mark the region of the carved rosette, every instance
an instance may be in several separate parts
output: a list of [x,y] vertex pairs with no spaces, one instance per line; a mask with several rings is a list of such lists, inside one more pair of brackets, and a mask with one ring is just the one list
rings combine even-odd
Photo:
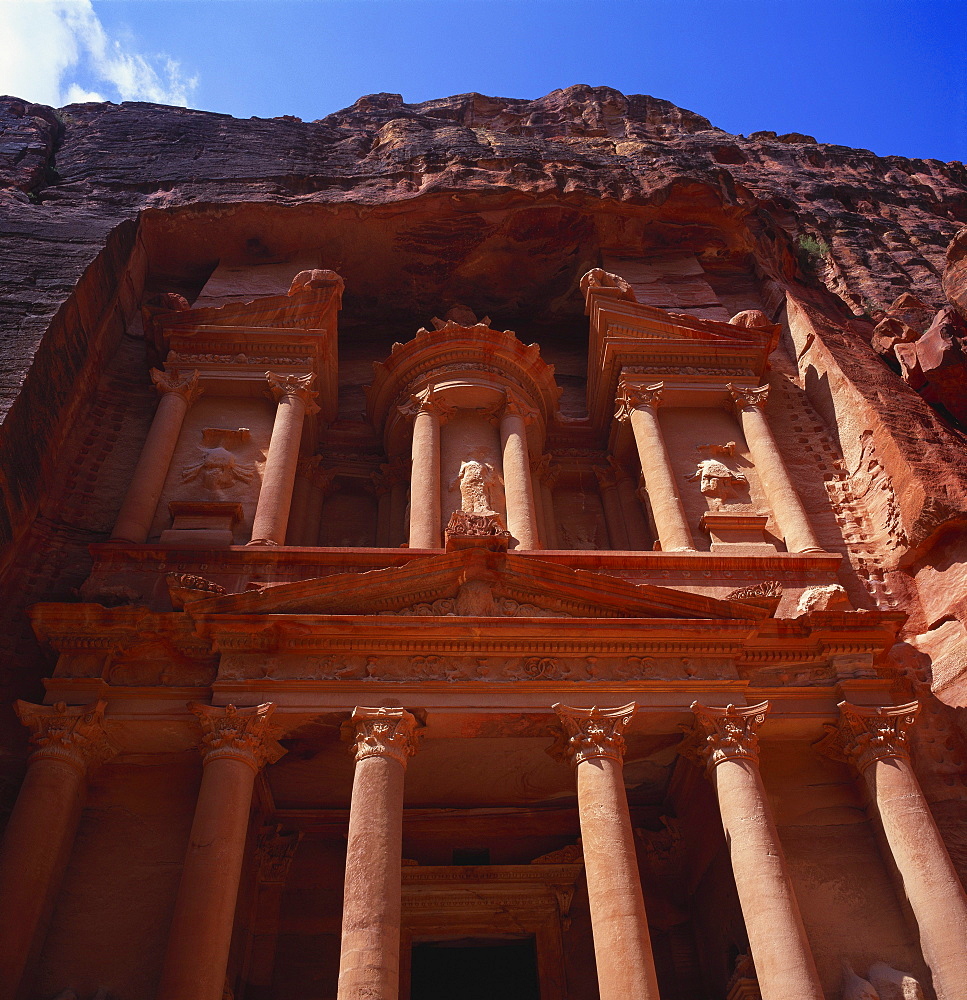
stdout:
[[694,726],[687,730],[687,735],[678,752],[694,763],[705,766],[710,770],[719,764],[729,760],[747,760],[758,763],[758,731],[770,710],[770,702],[764,701],[756,705],[739,707],[730,704],[724,708],[703,706],[696,702],[692,702],[691,709],[696,718]]
[[199,372],[195,370],[183,377],[178,371],[167,372],[153,368],[149,371],[151,379],[160,395],[164,396],[170,393],[174,393],[182,397],[189,406],[205,391],[199,386]]
[[661,382],[645,387],[638,386],[623,380],[618,384],[618,394],[616,398],[616,407],[615,418],[622,422],[629,420],[634,410],[647,407],[656,408],[660,405],[664,384]]
[[14,707],[21,722],[31,730],[30,742],[34,748],[30,761],[51,759],[70,764],[84,775],[116,755],[118,751],[107,738],[104,728],[104,711],[107,703],[103,700],[84,706],[67,706],[63,701],[51,706],[33,704],[18,700]]
[[921,705],[916,701],[897,706],[858,706],[844,701],[839,704],[840,714],[839,725],[826,725],[827,735],[815,746],[819,752],[840,761],[851,763],[861,772],[877,761],[891,759],[909,759],[909,729],[915,724]]
[[303,376],[292,374],[279,374],[271,372],[266,372],[265,377],[269,385],[269,390],[277,403],[294,399],[300,401],[305,407],[307,414],[314,414],[320,411],[315,401],[319,394],[311,389],[316,377],[314,373]]
[[258,837],[256,855],[259,881],[263,883],[284,883],[288,876],[296,849],[302,838],[302,832],[297,830],[286,830],[280,825],[262,829]]
[[354,740],[353,751],[356,762],[372,757],[386,757],[396,760],[405,768],[409,758],[416,753],[418,742],[418,723],[413,715],[402,708],[386,707],[373,708],[356,707],[351,716]]
[[597,758],[610,758],[622,764],[625,747],[625,743],[622,732],[630,723],[637,709],[637,704],[633,702],[619,707],[601,709],[596,706],[589,709],[574,708],[559,704],[553,706],[559,717],[566,741],[559,751],[575,766],[585,761]]
[[227,758],[241,760],[258,772],[266,763],[275,763],[287,751],[275,740],[279,730],[269,724],[275,708],[274,704],[266,703],[253,707],[237,708],[233,705],[218,707],[190,701],[188,707],[198,718],[204,733],[199,748],[206,765],[216,760]]
[[731,395],[733,402],[738,409],[762,409],[767,403],[770,387],[767,385],[755,388],[749,388],[737,387],[729,382],[726,387]]

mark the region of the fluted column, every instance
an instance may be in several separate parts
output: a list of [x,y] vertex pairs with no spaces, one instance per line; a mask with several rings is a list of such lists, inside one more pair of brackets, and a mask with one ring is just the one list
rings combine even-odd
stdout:
[[679,751],[694,762],[704,765],[715,787],[735,881],[763,1000],[823,1000],[823,993],[758,765],[758,730],[769,710],[769,702],[746,707],[708,707],[692,703],[696,724]]
[[222,998],[255,779],[262,767],[279,759],[285,751],[277,742],[269,721],[275,706],[267,703],[252,708],[217,707],[190,702],[189,707],[199,719],[204,734],[199,748],[203,757],[203,773],[171,927],[157,1000],[218,1000]]
[[728,388],[738,411],[744,435],[758,476],[784,538],[788,552],[817,552],[822,551],[801,500],[793,484],[763,410],[768,398],[769,386],[752,389],[739,388],[729,384]]
[[151,368],[150,376],[161,397],[113,531],[112,539],[142,544],[147,540],[188,408],[201,393],[198,371],[194,371],[186,376]]
[[440,430],[442,418],[452,413],[452,408],[427,390],[423,394],[411,396],[410,401],[399,408],[402,415],[413,418],[410,505],[409,548],[441,548],[441,531]]
[[271,391],[278,404],[267,456],[249,545],[284,545],[301,442],[304,419],[307,413],[313,414],[320,410],[314,401],[318,394],[310,389],[316,376],[279,375],[269,372],[265,374]]
[[622,381],[619,385],[616,419],[630,421],[640,459],[646,487],[662,551],[694,550],[694,542],[686,517],[661,429],[657,411],[663,389],[663,383],[641,388]]
[[566,754],[576,771],[578,801],[600,1000],[659,1000],[656,972],[647,923],[622,770],[624,750],[623,732],[636,711],[635,703],[611,709],[585,709],[554,705],[566,737]]
[[399,962],[401,909],[401,868],[404,777],[408,758],[415,753],[417,721],[412,714],[400,708],[354,708],[352,718],[356,763],[349,822],[340,963],[337,1000],[397,1000],[399,992]]
[[634,482],[627,471],[611,456],[608,461],[614,471],[618,496],[631,550],[646,551],[652,548],[651,535],[642,505],[637,495]]
[[967,987],[967,898],[911,764],[907,733],[916,720],[920,705],[916,702],[898,706],[868,707],[841,702],[839,726],[831,730],[818,748],[836,759],[850,762],[863,775],[908,901],[918,924],[922,954],[930,970],[938,1000],[961,1000]]
[[23,724],[30,728],[33,751],[29,759],[26,775],[7,825],[0,853],[0,999],[11,1000],[30,985],[24,981],[42,946],[55,899],[67,866],[86,794],[88,774],[117,753],[105,735],[103,725],[105,702],[79,707],[64,705],[44,706],[18,701],[14,706]]
[[631,546],[617,489],[617,479],[611,467],[604,467],[596,466],[594,470],[598,483],[604,511],[610,546],[614,550],[629,550]]
[[535,508],[530,471],[530,464],[526,434],[526,428],[536,415],[533,411],[526,407],[520,399],[508,393],[499,424],[501,445],[505,496],[507,512],[507,527],[519,551],[539,548]]

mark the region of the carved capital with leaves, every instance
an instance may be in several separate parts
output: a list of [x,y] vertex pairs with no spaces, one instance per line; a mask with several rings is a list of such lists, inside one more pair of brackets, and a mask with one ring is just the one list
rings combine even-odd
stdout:
[[227,758],[241,760],[258,772],[266,763],[274,763],[283,756],[286,751],[277,741],[279,730],[269,724],[276,705],[267,703],[252,707],[237,708],[233,705],[218,707],[190,701],[188,707],[198,718],[203,731],[203,737],[199,747],[206,765],[216,760]]
[[199,374],[197,370],[184,375],[177,371],[167,372],[153,368],[149,371],[151,379],[160,395],[164,396],[169,393],[174,393],[182,397],[189,406],[205,391],[199,386]]
[[827,725],[827,735],[815,746],[819,752],[834,759],[852,764],[861,772],[875,762],[888,759],[909,759],[909,731],[915,722],[920,710],[920,704],[916,701],[897,706],[858,706],[844,701],[839,704],[840,718],[838,725]]
[[596,758],[609,758],[622,763],[625,749],[623,732],[630,723],[637,709],[637,704],[633,702],[616,708],[573,708],[559,703],[553,706],[560,719],[565,741],[558,756],[562,755],[575,766],[582,762]]
[[680,754],[693,762],[712,769],[719,764],[729,760],[747,760],[758,763],[758,730],[765,720],[770,709],[769,701],[765,701],[755,705],[739,707],[730,704],[724,708],[704,706],[696,702],[692,702],[691,709],[695,716],[695,723],[687,732],[686,737],[679,749]]
[[61,701],[52,706],[36,705],[23,701],[16,701],[14,708],[22,723],[31,730],[30,742],[34,748],[30,760],[52,759],[69,764],[85,774],[115,756],[118,751],[107,738],[104,727],[105,700],[84,706],[68,706]]
[[441,397],[435,394],[432,389],[427,389],[420,393],[409,395],[408,399],[397,407],[400,414],[409,419],[415,419],[418,414],[425,413],[433,414],[442,422],[449,419],[455,412],[455,408],[448,403]]
[[755,388],[738,387],[728,382],[726,387],[730,394],[734,404],[739,409],[762,409],[767,403],[770,387],[766,385]]
[[635,410],[648,407],[657,408],[660,404],[664,386],[663,381],[644,387],[622,380],[618,386],[618,393],[616,399],[616,407],[615,418],[623,422],[629,419]]
[[409,758],[415,754],[418,746],[418,723],[414,715],[402,708],[390,707],[369,708],[356,706],[351,717],[352,731],[354,739],[353,752],[357,762],[370,757],[387,757],[396,760],[405,768]]
[[537,411],[526,403],[520,396],[514,393],[508,392],[506,393],[501,415],[502,417],[513,416],[519,417],[524,421],[525,425],[531,424],[538,416]]
[[296,400],[304,405],[307,413],[312,414],[319,412],[319,408],[315,401],[319,393],[311,389],[316,377],[314,373],[303,376],[292,374],[279,374],[271,372],[266,372],[265,377],[269,385],[269,391],[277,403]]

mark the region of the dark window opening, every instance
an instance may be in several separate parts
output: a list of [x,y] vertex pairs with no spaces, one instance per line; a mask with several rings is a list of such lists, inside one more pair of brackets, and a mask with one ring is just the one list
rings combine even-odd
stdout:
[[490,865],[490,848],[468,847],[464,848],[455,848],[452,852],[452,864],[456,866],[483,865]]
[[522,939],[464,939],[413,944],[411,974],[411,1000],[450,1000],[454,997],[467,1000],[541,1000],[534,938]]

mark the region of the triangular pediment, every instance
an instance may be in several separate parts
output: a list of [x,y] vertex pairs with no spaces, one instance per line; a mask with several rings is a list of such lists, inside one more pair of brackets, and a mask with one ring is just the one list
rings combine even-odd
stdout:
[[758,620],[767,613],[749,605],[646,584],[636,584],[609,575],[564,567],[537,557],[467,548],[441,555],[417,558],[403,565],[370,571],[343,573],[194,602],[187,606],[192,615],[381,615],[536,618],[551,617],[596,618],[729,619]]

